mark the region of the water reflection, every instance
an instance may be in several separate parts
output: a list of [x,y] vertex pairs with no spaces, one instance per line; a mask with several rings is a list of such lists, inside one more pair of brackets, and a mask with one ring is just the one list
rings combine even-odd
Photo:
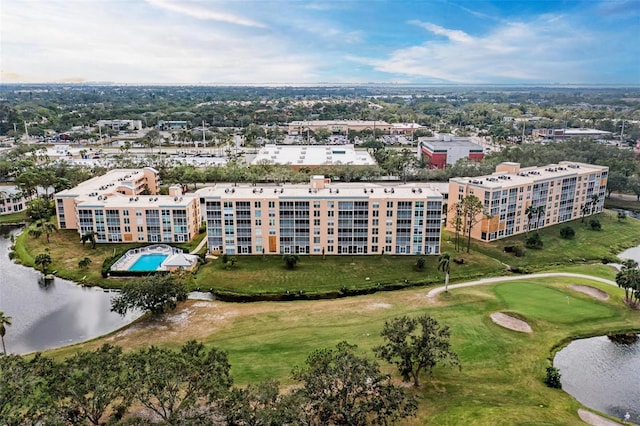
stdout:
[[554,364],[561,372],[563,389],[584,405],[617,417],[622,419],[627,411],[631,416],[630,421],[640,423],[640,342],[625,343],[617,339],[612,340],[605,335],[593,338],[577,340],[571,343],[557,354],[554,360]]
[[110,302],[114,294],[95,288],[83,288],[69,281],[55,278],[52,283],[45,286],[40,285],[42,274],[34,269],[15,264],[9,259],[8,254],[11,242],[8,238],[0,237],[0,310],[12,318],[13,324],[7,327],[5,339],[8,352],[20,354],[52,348],[83,341],[103,335],[123,326],[135,319],[135,314],[122,317],[110,311]]

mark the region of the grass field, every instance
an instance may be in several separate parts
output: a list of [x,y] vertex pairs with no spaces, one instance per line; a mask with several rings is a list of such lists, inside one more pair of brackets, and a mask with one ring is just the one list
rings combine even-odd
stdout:
[[[510,253],[503,252],[506,246],[524,245],[525,235],[519,235],[488,243],[478,243],[472,242],[472,251],[478,251],[488,256],[501,261],[512,266],[523,267],[539,270],[563,264],[596,261],[600,261],[605,258],[614,259],[616,255],[626,248],[640,244],[640,220],[629,218],[619,221],[615,212],[607,211],[596,215],[585,217],[584,224],[580,219],[538,230],[544,245],[542,250],[527,249],[524,256],[519,258]],[[575,230],[575,237],[571,239],[564,239],[560,237],[560,229],[569,225]],[[591,219],[598,219],[603,227],[601,231],[593,231],[588,224]]]
[[[554,347],[572,337],[603,334],[611,330],[640,329],[640,312],[631,312],[621,301],[622,291],[616,287],[576,278],[532,279],[452,290],[435,303],[426,298],[426,290],[414,289],[328,301],[307,301],[272,303],[232,304],[217,302],[189,301],[174,314],[159,320],[148,320],[107,337],[80,345],[51,352],[55,356],[64,356],[80,348],[94,348],[106,341],[129,348],[152,344],[176,347],[188,339],[194,338],[228,351],[235,382],[241,385],[275,377],[285,386],[291,385],[290,373],[293,366],[302,364],[307,355],[316,348],[333,346],[343,340],[358,345],[362,353],[371,355],[371,348],[381,342],[379,334],[385,321],[399,315],[429,314],[451,327],[453,348],[461,358],[462,370],[437,368],[432,379],[423,378],[423,387],[415,391],[420,400],[419,416],[405,423],[409,425],[433,424],[438,425],[468,424],[483,425],[548,424],[564,425],[581,424],[576,412],[580,405],[564,392],[547,388],[542,381]],[[534,332],[529,335],[508,330],[493,324],[488,315],[495,311],[512,312],[529,322]],[[609,301],[599,301],[565,287],[570,284],[592,285],[611,294]],[[398,379],[396,371],[385,364],[384,369]]]
[[[223,264],[219,258],[201,267],[195,279],[194,285],[203,289],[215,289],[247,294],[297,292],[301,290],[307,293],[316,293],[348,289],[358,289],[371,287],[379,283],[398,283],[406,281],[427,284],[443,282],[443,273],[437,270],[437,256],[423,256],[426,262],[424,270],[418,271],[415,267],[418,256],[397,256],[378,255],[374,256],[327,256],[324,261],[321,256],[301,256],[296,268],[292,270],[286,268],[281,256],[238,256],[238,262],[232,267]],[[490,275],[499,275],[505,268],[493,260],[478,253],[464,254],[465,264],[452,266],[452,279],[457,280]]]
[[20,212],[3,215],[0,215],[0,225],[6,224],[10,224],[23,223],[27,221],[26,210]]

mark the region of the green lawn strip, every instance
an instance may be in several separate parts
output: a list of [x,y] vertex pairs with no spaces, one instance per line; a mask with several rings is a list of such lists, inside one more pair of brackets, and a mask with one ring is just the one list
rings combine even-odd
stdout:
[[640,210],[640,201],[635,201],[617,198],[605,198],[604,203],[605,208],[610,209],[615,208],[634,211],[639,212]]
[[[210,261],[199,269],[193,285],[204,290],[212,289],[248,294],[298,292],[315,293],[369,288],[381,285],[407,282],[412,283],[430,284],[444,282],[443,273],[437,270],[438,256],[423,256],[426,262],[423,272],[416,270],[415,266],[418,256],[384,256],[327,256],[325,260],[320,256],[301,256],[296,268],[292,270],[286,268],[281,256],[237,256],[238,261],[232,268],[229,263],[223,264],[220,259]],[[478,253],[464,254],[466,264],[451,266],[451,280],[465,280],[484,276],[499,275],[504,269],[500,264]]]
[[20,212],[2,215],[0,215],[0,225],[11,224],[19,224],[23,223],[27,221],[26,211],[22,211]]
[[[525,235],[519,235],[488,243],[480,243],[472,242],[472,250],[478,251],[512,266],[525,267],[532,269],[538,269],[556,265],[590,261],[600,261],[606,258],[615,259],[616,255],[625,249],[640,244],[640,220],[629,218],[618,222],[616,212],[606,211],[597,215],[585,217],[583,224],[579,219],[545,228],[538,231],[544,244],[543,250],[526,249],[525,255],[519,258],[510,253],[503,251],[506,246],[524,245]],[[569,225],[574,229],[576,234],[573,239],[561,239],[560,234],[560,229]],[[593,231],[588,224],[591,219],[598,219],[602,226],[602,231]]]

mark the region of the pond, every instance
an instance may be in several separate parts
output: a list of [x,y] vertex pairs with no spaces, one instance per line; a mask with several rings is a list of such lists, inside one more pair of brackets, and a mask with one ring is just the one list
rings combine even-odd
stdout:
[[[614,341],[606,336],[600,336],[587,339],[576,340],[555,355],[554,364],[561,372],[563,389],[584,405],[622,419],[627,412],[632,416],[630,420],[636,423],[640,423],[640,339],[626,343]],[[621,252],[618,256],[625,259],[634,259],[640,263],[640,245]]]
[[631,422],[640,423],[640,338],[633,342],[617,342],[605,336],[591,338],[576,340],[557,353],[554,359],[554,364],[561,372],[563,389],[584,405],[622,419],[628,411]]
[[[21,354],[58,347],[91,339],[113,331],[129,323],[137,317],[134,313],[123,317],[110,311],[110,302],[115,293],[107,292],[99,288],[83,288],[69,281],[56,278],[46,286],[41,283],[42,274],[34,269],[15,264],[8,256],[11,241],[3,235],[0,239],[0,311],[12,318],[12,325],[6,327],[5,341],[8,353]],[[19,231],[14,229],[11,233],[15,234]]]

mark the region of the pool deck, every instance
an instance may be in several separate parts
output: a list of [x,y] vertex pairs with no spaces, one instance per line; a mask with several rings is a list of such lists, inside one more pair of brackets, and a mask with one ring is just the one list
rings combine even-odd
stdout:
[[[129,271],[132,265],[136,263],[141,256],[147,254],[161,254],[170,256],[176,253],[183,252],[179,249],[176,249],[164,244],[159,244],[145,247],[143,247],[136,249],[132,249],[126,252],[111,268],[112,270],[119,271]],[[159,271],[164,269],[155,269]]]

